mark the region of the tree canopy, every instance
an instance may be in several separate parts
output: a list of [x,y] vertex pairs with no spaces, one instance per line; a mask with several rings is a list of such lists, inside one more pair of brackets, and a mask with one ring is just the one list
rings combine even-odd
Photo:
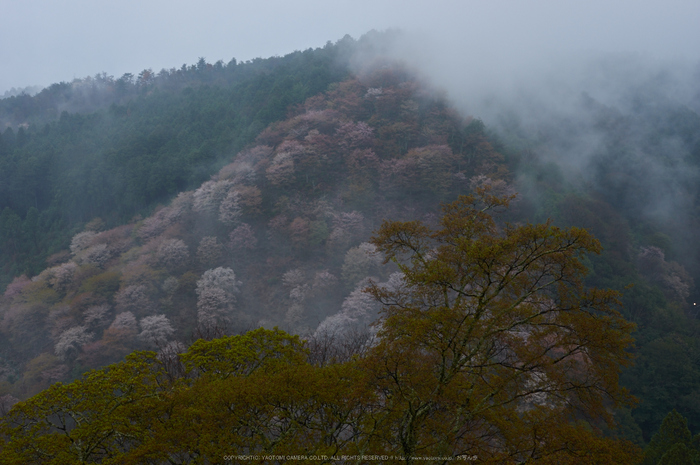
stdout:
[[620,367],[629,364],[632,326],[616,310],[619,295],[611,290],[586,289],[582,283],[587,271],[581,259],[588,252],[600,253],[600,243],[584,230],[576,228],[563,230],[548,224],[498,225],[491,212],[508,205],[510,199],[493,196],[486,187],[476,196],[465,196],[446,206],[437,231],[419,222],[385,222],[372,241],[389,259],[395,261],[403,274],[398,287],[373,285],[369,290],[385,306],[379,342],[370,358],[380,387],[390,401],[386,407],[397,441],[407,456],[427,449],[449,455],[472,454],[504,461],[551,460],[561,454],[580,454],[592,447],[565,436],[586,431],[582,424],[595,424],[601,420],[613,422],[608,407],[631,401],[627,393],[617,385]]

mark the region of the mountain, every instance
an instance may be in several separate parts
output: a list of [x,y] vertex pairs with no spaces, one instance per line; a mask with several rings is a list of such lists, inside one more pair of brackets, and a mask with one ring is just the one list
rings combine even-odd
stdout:
[[[675,408],[687,417],[690,430],[700,431],[700,353],[695,286],[700,270],[696,241],[700,120],[694,107],[634,88],[624,104],[613,105],[582,94],[572,115],[549,119],[544,115],[506,115],[500,125],[489,128],[478,118],[461,116],[444,97],[407,68],[383,57],[382,41],[371,35],[357,41],[347,38],[324,48],[249,63],[207,64],[113,79],[105,76],[52,86],[33,97],[21,96],[0,101],[0,118],[7,126],[0,142],[1,257],[7,287],[0,305],[0,395],[28,398],[55,383],[76,380],[87,370],[115,363],[138,349],[181,350],[198,340],[275,326],[303,336],[361,333],[377,316],[378,306],[363,293],[368,277],[386,283],[398,268],[383,262],[370,238],[384,220],[438,222],[441,206],[486,185],[502,194],[521,193],[503,219],[517,225],[550,220],[559,227],[584,227],[602,242],[604,252],[586,256],[586,285],[622,291],[622,315],[636,325],[635,365],[622,371],[622,384],[641,400],[637,408],[616,411],[624,436],[640,444],[648,441],[668,412]],[[575,155],[586,152],[585,163],[571,169]],[[357,55],[374,57],[354,67]]]
[[[42,368],[60,366],[58,379],[117,360],[143,345],[137,337],[137,322],[155,315],[165,315],[175,331],[173,339],[187,343],[210,331],[230,332],[261,326],[280,326],[294,332],[313,332],[324,319],[339,310],[348,294],[368,275],[386,276],[389,271],[366,241],[384,218],[432,218],[441,202],[470,191],[474,176],[509,177],[501,155],[490,146],[479,120],[465,120],[400,69],[381,68],[367,76],[347,80],[306,101],[291,118],[268,126],[252,143],[195,190],[181,192],[172,202],[159,208],[147,218],[103,231],[104,221],[91,221],[85,230],[73,236],[69,251],[54,256],[52,265],[31,279],[16,277],[5,292],[4,330],[7,337],[4,349],[9,359],[22,364],[41,361]],[[230,321],[216,321],[213,328],[204,325],[202,275],[213,269],[231,278],[225,308]],[[27,385],[28,380],[13,382],[33,394],[53,380],[39,377]],[[115,327],[130,326],[126,334],[115,336]],[[223,312],[220,303],[212,302],[211,313]]]

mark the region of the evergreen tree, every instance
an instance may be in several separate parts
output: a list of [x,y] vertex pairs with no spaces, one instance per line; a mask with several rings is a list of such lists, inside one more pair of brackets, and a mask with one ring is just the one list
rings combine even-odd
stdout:
[[646,448],[643,465],[665,465],[696,464],[700,463],[700,456],[697,451],[691,448],[691,433],[687,426],[687,422],[686,418],[674,409],[665,417],[659,429]]

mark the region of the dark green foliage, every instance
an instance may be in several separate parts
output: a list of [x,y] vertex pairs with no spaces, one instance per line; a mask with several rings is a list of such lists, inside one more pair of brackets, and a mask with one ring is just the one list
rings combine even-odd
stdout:
[[697,444],[693,444],[691,440],[691,433],[687,426],[687,420],[679,413],[674,409],[664,418],[657,432],[653,437],[645,450],[644,460],[641,465],[695,465],[700,463],[700,450],[696,449]]
[[684,443],[676,443],[665,453],[657,463],[659,465],[695,465],[700,464],[700,454],[698,451],[691,449]]

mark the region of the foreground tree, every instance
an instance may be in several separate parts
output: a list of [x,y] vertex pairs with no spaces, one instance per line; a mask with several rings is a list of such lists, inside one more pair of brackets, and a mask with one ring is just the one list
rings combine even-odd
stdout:
[[139,443],[146,434],[143,428],[145,418],[158,418],[161,413],[154,413],[154,408],[162,394],[158,384],[158,366],[152,353],[143,352],[130,355],[125,362],[87,373],[82,379],[66,385],[57,383],[41,393],[24,402],[17,403],[0,424],[0,463],[13,464],[119,463],[123,453]]
[[600,243],[583,229],[560,229],[549,224],[498,225],[491,213],[507,207],[511,199],[492,196],[487,188],[446,206],[439,230],[433,231],[420,222],[385,222],[371,242],[403,272],[403,283],[392,286],[372,285],[369,290],[385,307],[378,344],[365,361],[386,404],[376,417],[376,443],[371,448],[396,452],[408,457],[426,455],[474,455],[487,462],[590,463],[628,463],[636,459],[634,449],[623,442],[598,438],[600,423],[612,424],[612,408],[633,401],[617,381],[621,366],[629,364],[632,326],[617,313],[618,293],[608,290],[586,289],[582,283],[587,270],[581,260],[586,252],[600,253]]

